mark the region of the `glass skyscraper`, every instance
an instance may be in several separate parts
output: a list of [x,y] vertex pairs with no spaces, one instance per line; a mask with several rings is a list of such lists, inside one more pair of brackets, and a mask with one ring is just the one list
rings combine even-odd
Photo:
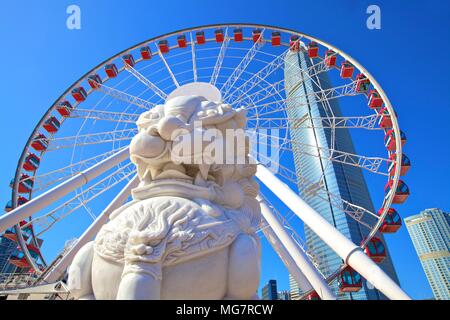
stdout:
[[267,284],[262,288],[262,300],[278,300],[278,297],[277,284],[276,280],[269,280]]
[[[326,128],[322,128],[321,117],[342,117],[337,98],[326,101],[321,101],[316,98],[322,89],[332,88],[327,72],[323,72],[316,75],[311,67],[320,60],[311,60],[303,50],[299,52],[289,52],[285,59],[285,89],[287,97],[287,113],[290,123],[290,132],[296,173],[301,197],[331,224],[356,244],[360,244],[363,239],[368,233],[369,229],[363,227],[342,210],[330,204],[330,193],[350,202],[376,213],[366,183],[360,168],[331,161],[327,157],[327,150],[332,149],[351,153],[355,152],[350,134],[346,128],[335,129],[334,132]],[[315,258],[322,273],[327,276],[333,273],[343,263],[342,259],[305,225],[306,245]],[[336,281],[333,288],[339,299],[386,299],[379,291],[370,287],[363,280],[363,288],[357,293],[339,293]],[[380,266],[392,279],[398,283],[398,279],[388,252],[387,257]],[[305,181],[313,186],[305,186]],[[383,237],[379,236],[383,242]]]
[[290,294],[291,300],[297,300],[299,299],[301,294],[301,290],[299,288],[298,284],[294,278],[290,273],[289,275],[289,280]]
[[435,299],[440,300],[450,300],[450,214],[436,208],[431,209],[427,209],[416,215],[411,216],[405,219],[405,223],[430,285]]

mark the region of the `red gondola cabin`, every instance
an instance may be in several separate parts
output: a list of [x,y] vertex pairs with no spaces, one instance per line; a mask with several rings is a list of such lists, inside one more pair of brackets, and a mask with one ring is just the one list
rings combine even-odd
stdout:
[[224,41],[224,38],[223,29],[218,29],[214,31],[215,35],[215,38],[217,43],[220,43]]
[[[410,192],[410,191],[407,185],[401,180],[399,180],[398,183],[397,188],[396,188],[392,203],[396,204],[400,204],[404,203],[409,196]],[[392,190],[393,181],[391,178],[387,184],[386,183],[385,190],[385,196],[389,195]]]
[[313,292],[307,295],[306,300],[321,300],[320,296],[318,295],[316,291],[313,291]]
[[[396,140],[395,133],[393,129],[387,131],[385,136],[384,141],[386,148],[390,151],[394,151],[396,148]],[[400,131],[400,134],[401,144],[403,147],[406,142],[406,134],[405,136],[404,132]]]
[[[400,175],[403,176],[408,172],[411,166],[411,163],[408,157],[404,154],[402,154],[401,164]],[[396,157],[396,154],[394,153],[390,155],[389,159],[393,161],[389,164],[388,168],[389,176],[392,177],[394,176],[396,167],[395,161]]]
[[87,94],[84,88],[82,87],[76,87],[78,88],[74,88],[71,93],[72,93],[73,98],[78,102],[82,102],[86,100],[87,96]]
[[140,52],[142,59],[147,60],[151,59],[152,56],[150,48],[148,46],[144,46],[140,48]]
[[370,91],[368,97],[368,104],[369,108],[373,109],[377,109],[382,107],[383,103],[383,101],[380,95],[377,90],[374,89]]
[[[27,199],[21,196],[20,195],[17,199],[17,207],[18,207],[24,204],[29,201]],[[12,200],[9,200],[6,205],[5,207],[5,211],[8,212],[12,210],[13,209]]]
[[272,33],[271,42],[272,46],[280,46],[281,44],[281,37],[280,32],[276,31],[273,31]]
[[11,255],[9,262],[19,268],[29,268],[30,266],[27,261],[25,257],[22,253],[21,255]]
[[252,38],[254,43],[258,42],[262,42],[263,40],[262,36],[262,32],[261,29],[256,29],[252,31]]
[[29,226],[23,227],[29,223],[30,222],[28,222],[24,220],[23,220],[18,224],[20,224],[22,231],[26,233],[31,235],[33,227],[32,228],[32,224],[27,225]]
[[294,52],[298,52],[300,49],[300,45],[299,36],[295,35],[292,35],[290,38],[290,50]]
[[72,107],[70,103],[71,102],[65,101],[61,101],[63,102],[59,102],[56,108],[58,112],[61,116],[65,117],[69,116],[73,108]]
[[23,165],[23,169],[27,171],[34,172],[37,170],[40,164],[40,158],[36,155],[33,153],[28,153],[28,154],[24,161]]
[[336,65],[336,61],[337,57],[336,53],[332,50],[327,50],[325,56],[325,63],[328,67],[332,67]]
[[43,126],[47,132],[51,133],[55,133],[59,130],[60,126],[60,122],[53,116],[49,118],[44,122]]
[[379,125],[380,127],[385,129],[390,128],[393,126],[391,116],[387,108],[383,108],[377,111],[377,112],[380,116],[379,121]]
[[318,57],[318,52],[319,48],[317,43],[313,41],[311,41],[308,45],[308,55],[310,58],[314,58]]
[[49,142],[49,141],[44,134],[39,134],[34,138],[33,139],[31,145],[36,151],[44,151],[48,148]]
[[339,275],[338,280],[339,291],[342,292],[355,292],[359,291],[362,287],[362,280],[360,275],[354,270],[349,266],[346,267],[346,268],[341,271]]
[[161,53],[165,54],[169,52],[169,45],[167,40],[160,40],[158,43],[158,47]]
[[[383,233],[394,233],[398,231],[402,224],[402,221],[400,216],[397,211],[393,208],[389,208],[388,211],[380,228],[379,231]],[[378,215],[381,216],[383,212],[383,208],[382,208],[378,211]]]
[[358,74],[356,78],[356,92],[360,93],[364,93],[368,91],[370,86],[370,80],[363,74]]
[[122,59],[126,65],[133,67],[135,66],[135,62],[134,58],[132,54],[126,54],[122,56]]
[[178,46],[181,48],[185,48],[187,47],[186,36],[184,35],[179,35],[177,38]]
[[[6,232],[2,235],[2,237],[14,242],[17,242],[17,237],[16,233],[12,230],[7,229],[9,230],[4,231]],[[23,234],[23,237],[26,241],[28,238],[29,237],[25,234]]]
[[353,75],[354,70],[354,66],[348,61],[343,61],[341,65],[341,69],[340,74],[341,78],[351,78]]
[[205,43],[206,40],[205,39],[204,31],[199,31],[197,32],[196,33],[196,40],[197,44],[201,45]]
[[383,262],[386,257],[386,250],[384,245],[382,241],[377,237],[372,237],[369,241],[364,249],[365,254],[373,260],[374,262],[379,263]]
[[91,88],[94,89],[98,89],[102,83],[102,81],[99,75],[97,74],[93,74],[88,76],[88,82]]
[[115,64],[107,64],[105,67],[105,71],[109,78],[115,78],[118,74],[118,70]]
[[12,205],[12,201],[10,199],[5,206],[5,212],[9,212],[13,209]]
[[[27,174],[22,174],[20,178],[18,188],[18,192],[22,194],[26,194],[31,192],[33,188],[34,182]],[[13,187],[14,183],[14,179],[12,180],[11,181],[10,186]]]
[[234,29],[234,40],[235,42],[239,42],[243,41],[243,36],[242,29],[238,28],[236,29]]

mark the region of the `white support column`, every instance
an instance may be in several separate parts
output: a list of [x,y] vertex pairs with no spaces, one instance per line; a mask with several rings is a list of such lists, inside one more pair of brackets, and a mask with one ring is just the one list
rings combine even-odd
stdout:
[[[260,197],[258,197],[261,207],[261,212],[264,218],[270,226],[270,228],[263,229],[266,236],[270,243],[275,242],[276,246],[274,248],[282,257],[282,259],[292,276],[294,277],[302,291],[308,291],[313,288],[323,300],[336,300],[336,297],[322,276],[316,269],[304,252],[300,250],[293,240],[287,233],[264,200]],[[274,235],[276,239],[272,239]]]
[[53,267],[44,278],[44,281],[48,283],[56,282],[63,274],[79,250],[87,243],[93,239],[100,229],[108,220],[111,213],[122,205],[128,198],[131,193],[131,190],[139,185],[139,179],[136,174],[128,183],[97,218],[83,234],[79,237],[77,241],[63,257]]
[[262,182],[281,200],[332,249],[349,265],[374,286],[390,299],[401,300],[409,300],[410,298],[380,267],[367,256],[363,252],[360,247],[356,245],[343,235],[305,202],[288,186],[277,178],[270,170],[259,164],[256,176]]
[[1,233],[17,224],[21,221],[29,217],[40,210],[53,203],[75,189],[87,183],[104,172],[127,159],[129,156],[129,149],[126,147],[120,151],[101,161],[90,168],[77,174],[71,178],[46,192],[40,195],[21,206],[0,217],[0,233]]

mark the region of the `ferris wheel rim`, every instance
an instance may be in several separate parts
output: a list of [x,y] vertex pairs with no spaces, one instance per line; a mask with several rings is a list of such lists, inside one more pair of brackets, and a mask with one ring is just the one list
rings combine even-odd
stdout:
[[[222,23],[220,24],[211,24],[182,29],[160,35],[143,41],[124,50],[108,58],[94,67],[83,75],[63,92],[55,101],[44,114],[32,131],[26,143],[19,159],[14,178],[14,185],[12,189],[12,200],[13,208],[17,207],[18,190],[19,179],[24,160],[31,147],[31,143],[33,139],[42,127],[43,124],[55,109],[58,102],[68,95],[73,88],[77,86],[91,74],[102,68],[106,64],[118,58],[122,55],[149,43],[155,42],[162,39],[185,32],[190,32],[212,28],[229,27],[244,27],[265,28],[292,34],[315,42],[327,48],[335,50],[341,56],[352,63],[355,67],[367,76],[370,80],[375,89],[379,92],[392,119],[392,129],[397,137],[401,136],[396,114],[389,99],[383,89],[372,75],[355,59],[338,48],[324,41],[309,35],[292,29],[263,24],[241,23]],[[394,195],[392,193],[383,204],[383,210],[378,221],[361,246],[363,248],[372,237],[378,232],[389,209],[392,205]],[[400,177],[401,166],[396,164],[394,174],[392,178],[393,181],[392,190],[396,190]],[[396,158],[395,163],[400,164],[402,155],[402,147],[400,139],[396,139]],[[22,242],[19,241],[22,250],[26,253],[28,249],[22,246]],[[38,269],[34,268],[36,273],[40,273]],[[23,239],[21,232],[18,237]],[[42,262],[44,260],[41,254]]]

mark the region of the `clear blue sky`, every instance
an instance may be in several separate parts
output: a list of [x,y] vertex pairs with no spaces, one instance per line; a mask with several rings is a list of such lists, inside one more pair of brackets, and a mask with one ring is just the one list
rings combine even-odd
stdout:
[[[0,27],[2,74],[0,85],[0,132],[2,140],[0,175],[0,203],[6,203],[10,196],[9,181],[13,175],[21,150],[36,122],[59,95],[85,72],[112,55],[134,44],[166,32],[197,25],[226,22],[247,22],[275,25],[294,29],[318,37],[339,47],[354,57],[368,69],[382,85],[399,114],[401,127],[408,135],[407,153],[414,165],[406,179],[413,193],[400,212],[405,217],[430,207],[437,207],[450,211],[449,193],[450,167],[449,163],[450,113],[449,93],[450,81],[450,1],[368,1],[356,0],[336,1],[326,0],[300,1],[188,1],[111,1],[41,1],[3,2],[0,6]],[[400,232],[386,239],[403,288],[414,298],[427,298],[433,296],[406,230],[402,228]],[[266,249],[263,259],[263,281],[276,277],[282,290],[288,288],[287,274],[280,263],[274,261],[274,253]],[[66,26],[66,7],[71,4],[79,5],[82,13],[82,30],[68,30]],[[366,7],[374,3],[381,7],[381,30],[366,29]]]

